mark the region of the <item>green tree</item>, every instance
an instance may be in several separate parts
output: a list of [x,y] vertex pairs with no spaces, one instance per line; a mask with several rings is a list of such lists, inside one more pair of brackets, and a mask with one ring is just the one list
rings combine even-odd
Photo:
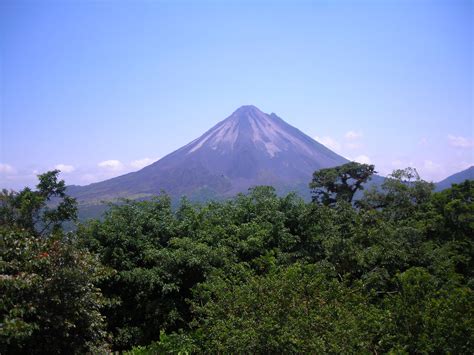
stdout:
[[355,194],[359,190],[363,190],[363,184],[367,182],[374,173],[374,165],[362,164],[355,162],[349,162],[349,163],[332,168],[318,170],[314,172],[312,180],[309,185],[312,195],[313,201],[321,203],[325,205],[332,205],[338,201],[352,202]]
[[243,282],[236,278],[226,276],[211,280],[205,287],[204,298],[198,298],[195,302],[195,311],[198,316],[195,346],[200,346],[201,353],[254,353],[258,354],[279,353],[337,353],[370,352],[376,347],[375,341],[377,324],[382,320],[381,315],[376,308],[368,304],[357,290],[352,290],[336,279],[334,271],[329,264],[305,265],[297,263],[285,268],[277,268],[265,275],[251,276]]
[[443,191],[433,195],[432,202],[434,208],[443,218],[443,225],[438,225],[437,230],[440,238],[446,240],[469,241],[474,234],[474,181],[467,180],[460,184],[453,184],[452,187]]
[[94,256],[84,249],[79,247],[73,234],[64,234],[60,225],[65,221],[75,217],[76,205],[74,200],[66,195],[64,181],[57,181],[58,170],[39,175],[39,183],[36,191],[26,188],[18,193],[4,191],[1,196],[0,213],[1,222],[0,229],[0,353],[34,353],[43,354],[80,353],[106,350],[107,337],[104,328],[104,319],[100,312],[105,300],[96,285],[107,273]]
[[384,181],[381,187],[373,186],[371,190],[367,191],[364,197],[358,204],[367,209],[369,208],[382,209],[387,217],[391,219],[403,219],[413,217],[415,212],[419,211],[421,207],[430,201],[434,185],[421,179],[416,169],[410,167],[405,169],[399,169],[392,172]]
[[455,263],[456,271],[465,277],[467,282],[474,287],[474,241],[472,237],[474,233],[474,181],[467,180],[460,184],[453,184],[451,188],[437,193],[433,194],[431,204],[434,216],[430,218],[432,221],[427,228],[427,232],[431,238],[442,244],[449,252],[452,256],[451,259]]
[[424,268],[411,268],[397,276],[398,292],[388,296],[384,301],[384,306],[387,310],[389,315],[385,324],[384,335],[381,342],[387,351],[395,352],[420,353],[438,353],[471,354],[474,341],[474,294],[471,288],[448,285],[440,288],[439,281]]
[[41,238],[31,235],[28,231],[2,226],[0,233],[0,354],[18,353],[45,354],[82,353],[106,349],[107,340],[103,317],[100,312],[105,300],[96,285],[100,279],[107,275],[106,271],[90,253],[77,247],[76,242]]
[[4,189],[0,194],[0,223],[4,225],[14,226],[25,229],[36,235],[46,235],[52,232],[59,231],[63,222],[76,219],[77,211],[77,205],[76,200],[66,194],[66,188],[64,180],[58,180],[59,170],[53,170],[37,176],[39,181],[35,191],[27,187],[19,192],[8,191]]
[[81,226],[78,232],[84,245],[94,252],[100,255],[101,262],[115,271],[114,275],[100,284],[104,293],[111,301],[110,305],[103,311],[107,318],[108,328],[113,336],[113,349],[118,350],[130,349],[133,345],[144,345],[159,339],[161,330],[170,331],[185,327],[190,320],[189,306],[186,300],[192,296],[191,289],[198,283],[204,281],[206,274],[213,264],[218,264],[222,254],[200,240],[196,234],[200,229],[200,215],[194,206],[185,200],[176,212],[172,210],[170,197],[162,195],[153,200],[137,202],[129,201],[112,207],[105,216],[103,221],[94,221],[86,225]]
[[[80,227],[79,234],[90,250],[99,255],[102,262],[115,270],[115,275],[101,283],[102,290],[111,301],[105,312],[115,351],[137,346],[132,353],[189,352],[397,352],[463,352],[470,347],[470,313],[472,242],[472,189],[467,184],[439,194],[432,194],[432,185],[421,180],[413,168],[393,172],[379,189],[371,190],[355,207],[353,194],[362,188],[355,178],[335,176],[333,192],[321,196],[320,203],[306,204],[294,195],[278,197],[271,186],[259,186],[226,201],[195,204],[185,199],[173,210],[170,198],[163,196],[154,201],[128,202],[112,208],[102,221],[95,221]],[[359,176],[362,185],[365,174]]]

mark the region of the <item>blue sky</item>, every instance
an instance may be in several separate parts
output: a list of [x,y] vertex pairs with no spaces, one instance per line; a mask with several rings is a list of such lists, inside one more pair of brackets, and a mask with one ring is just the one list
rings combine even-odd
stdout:
[[0,6],[0,187],[18,188],[35,182],[35,174],[60,166],[67,183],[86,184],[138,169],[184,145],[245,104],[254,104],[266,113],[274,112],[291,124],[348,158],[375,164],[378,171],[385,174],[396,168],[415,166],[424,179],[437,181],[474,163],[473,42],[473,1],[450,0],[442,1],[405,0],[342,1],[332,0],[310,1],[43,1],[2,0]]

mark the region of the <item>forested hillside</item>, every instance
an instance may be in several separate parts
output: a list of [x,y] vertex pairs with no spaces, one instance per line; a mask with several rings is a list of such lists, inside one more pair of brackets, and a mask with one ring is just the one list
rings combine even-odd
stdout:
[[453,184],[458,184],[466,180],[474,180],[474,166],[472,166],[460,172],[454,174],[437,183],[436,186],[435,191],[440,191],[444,189],[448,188]]
[[271,186],[259,186],[228,201],[195,204],[183,199],[177,209],[172,209],[170,197],[164,194],[149,201],[130,201],[111,207],[101,221],[94,220],[78,225],[77,231],[65,233],[61,228],[62,222],[75,219],[75,201],[66,195],[64,182],[57,180],[57,171],[42,174],[36,191],[26,188],[18,193],[3,191],[0,200],[0,353],[78,353],[122,350],[134,354],[187,353],[434,353],[470,354],[474,345],[473,247],[474,225],[474,181],[466,181],[441,192],[433,193],[433,185],[420,179],[414,169],[397,170],[387,178],[381,188],[366,190],[363,198],[354,202],[353,197],[374,172],[374,166],[350,163],[340,167],[318,170],[309,184],[314,201],[307,203],[293,193],[279,198]]

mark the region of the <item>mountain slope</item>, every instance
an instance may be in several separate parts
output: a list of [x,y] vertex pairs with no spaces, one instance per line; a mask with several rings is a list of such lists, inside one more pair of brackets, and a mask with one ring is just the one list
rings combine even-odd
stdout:
[[256,185],[272,185],[278,188],[287,189],[302,183],[308,184],[314,170],[343,164],[348,161],[284,121],[275,114],[266,114],[253,106],[242,106],[224,120],[220,122],[197,139],[141,170],[101,182],[82,187],[70,186],[69,193],[82,201],[104,200],[122,197],[137,198],[150,196],[164,190],[172,196],[206,194],[213,196],[230,196]]
[[474,166],[472,166],[467,169],[460,172],[454,174],[437,183],[436,182],[435,189],[436,191],[440,191],[451,187],[452,184],[458,184],[463,182],[466,180],[474,180]]

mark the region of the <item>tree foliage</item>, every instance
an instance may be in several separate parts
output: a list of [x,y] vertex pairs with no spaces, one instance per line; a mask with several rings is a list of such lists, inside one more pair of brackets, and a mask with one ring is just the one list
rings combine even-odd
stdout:
[[339,201],[352,202],[357,191],[364,189],[363,184],[367,182],[375,172],[374,165],[362,164],[355,162],[351,162],[346,164],[332,168],[321,169],[314,172],[312,180],[309,185],[314,201],[327,205],[332,205]]
[[[105,351],[107,342],[107,335],[104,328],[104,318],[100,311],[106,300],[96,285],[99,280],[107,275],[106,269],[97,261],[96,257],[78,246],[73,235],[61,232],[61,223],[75,216],[75,201],[65,194],[65,186],[63,181],[57,182],[57,170],[39,176],[40,181],[35,192],[25,187],[20,193],[3,192],[1,201],[0,218],[2,222],[0,229],[0,353],[25,353],[44,354],[81,353],[93,351]],[[54,196],[61,199],[54,208],[47,205]]]
[[336,353],[371,352],[377,332],[376,326],[382,321],[382,313],[358,292],[354,292],[343,282],[337,279],[333,266],[325,262],[305,265],[298,263],[285,267],[277,267],[263,275],[252,275],[242,283],[236,278],[211,280],[207,285],[212,292],[212,297],[204,300],[198,299],[194,302],[195,311],[199,316],[199,332],[203,335],[198,343],[200,348],[225,353]]
[[130,354],[187,353],[444,353],[469,354],[473,346],[474,323],[473,274],[474,182],[469,181],[438,193],[432,193],[432,184],[422,181],[414,169],[397,170],[381,186],[368,189],[355,205],[353,196],[373,174],[373,167],[350,162],[347,166],[316,172],[311,186],[317,190],[315,202],[307,203],[293,193],[279,198],[272,187],[260,186],[226,201],[195,204],[184,198],[175,208],[167,195],[161,195],[151,201],[125,201],[112,207],[102,219],[83,224],[73,233],[64,234],[58,230],[40,237],[37,229],[31,229],[13,204],[3,204],[2,221],[6,221],[1,258],[2,293],[0,334],[1,352],[26,349],[35,343],[40,350],[57,343],[55,352],[63,352],[68,340],[80,352],[106,348],[109,334],[112,350],[128,350]]
[[75,199],[67,195],[65,183],[63,180],[58,181],[59,170],[53,170],[37,176],[39,181],[35,191],[27,187],[19,192],[8,191],[4,189],[0,194],[0,223],[4,225],[14,226],[28,230],[31,233],[37,235],[46,235],[55,231],[59,231],[63,222],[76,219],[77,213],[77,204]]

